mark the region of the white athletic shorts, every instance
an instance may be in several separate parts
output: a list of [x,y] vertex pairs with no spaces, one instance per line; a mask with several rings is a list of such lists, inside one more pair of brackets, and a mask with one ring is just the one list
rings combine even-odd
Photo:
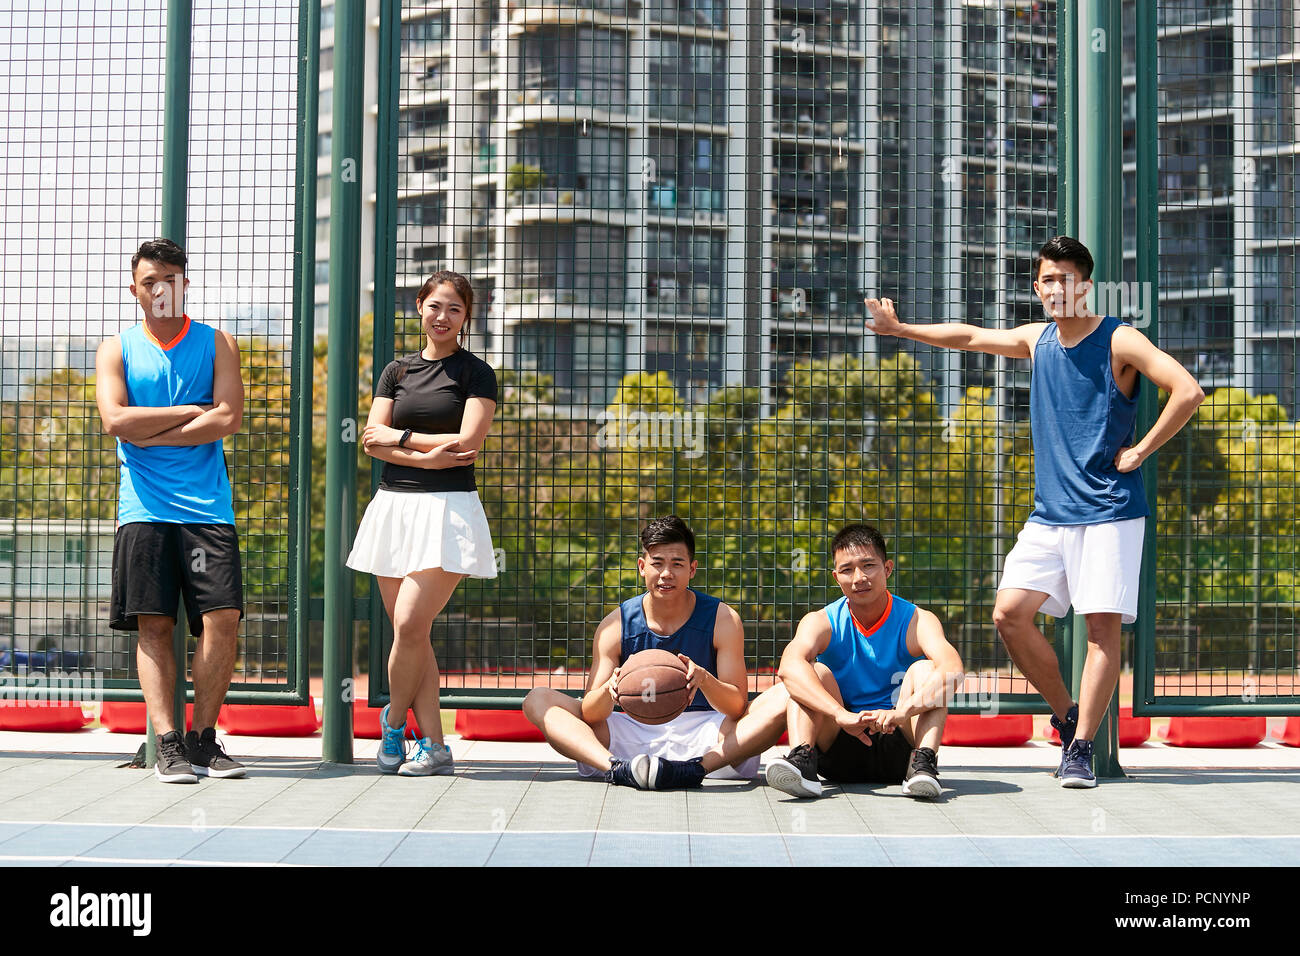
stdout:
[[999,589],[1023,589],[1044,592],[1049,596],[1040,608],[1045,614],[1062,618],[1072,604],[1076,614],[1119,613],[1125,625],[1136,620],[1145,518],[1139,518],[1077,526],[1055,526],[1027,521],[1006,559]]
[[[612,712],[607,720],[610,736],[610,751],[613,757],[627,761],[642,753],[681,761],[704,755],[717,744],[724,716],[716,711],[694,711],[684,713],[664,724],[650,725],[641,723],[622,712]],[[726,764],[708,775],[709,779],[755,779],[758,774],[760,757],[756,755],[743,762],[739,770]],[[599,770],[579,762],[577,766],[581,777],[603,776]]]

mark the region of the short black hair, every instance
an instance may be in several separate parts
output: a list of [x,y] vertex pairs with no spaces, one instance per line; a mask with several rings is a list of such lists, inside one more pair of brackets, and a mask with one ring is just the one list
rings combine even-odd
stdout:
[[1083,280],[1089,280],[1094,267],[1094,260],[1088,249],[1076,239],[1066,236],[1055,236],[1043,244],[1035,257],[1033,264],[1033,279],[1037,281],[1042,260],[1071,263],[1077,267]]
[[830,550],[833,564],[836,554],[843,550],[874,550],[883,562],[888,560],[888,552],[884,537],[874,526],[864,523],[856,523],[845,526],[837,533],[832,541]]
[[157,238],[143,243],[131,259],[131,270],[133,277],[138,263],[142,259],[160,262],[168,265],[177,266],[184,272],[187,264],[187,256],[181,247],[171,240],[163,238]]
[[639,534],[643,552],[647,554],[651,546],[680,543],[684,543],[693,562],[695,558],[695,535],[682,519],[675,515],[670,515],[649,521]]

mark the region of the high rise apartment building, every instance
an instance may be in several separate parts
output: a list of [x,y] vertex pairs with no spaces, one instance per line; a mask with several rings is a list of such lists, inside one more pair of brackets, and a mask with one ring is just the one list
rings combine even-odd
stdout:
[[[685,398],[697,401],[724,384],[762,384],[768,396],[793,362],[815,357],[898,348],[862,332],[864,293],[896,296],[912,317],[1011,326],[1041,315],[1030,285],[1032,252],[1056,229],[1056,4],[1026,0],[954,0],[936,7],[905,0],[767,0],[762,24],[746,23],[747,5],[716,0],[449,0],[402,5],[397,202],[398,310],[412,315],[414,290],[437,267],[469,273],[479,294],[475,346],[499,366],[551,375],[557,403],[581,415],[601,408],[628,371],[667,372]],[[1295,411],[1295,61],[1300,23],[1291,0],[1159,4],[1161,342],[1210,388],[1229,384],[1275,394]],[[989,356],[921,349],[916,353],[949,408],[969,386],[996,386],[1018,415],[1027,404],[1027,366]],[[1133,3],[1125,4],[1124,71],[1125,280],[1135,278]],[[328,222],[328,108],[322,95],[319,215]],[[331,32],[322,36],[322,85],[330,84]],[[318,281],[327,279],[327,230],[318,244]]]

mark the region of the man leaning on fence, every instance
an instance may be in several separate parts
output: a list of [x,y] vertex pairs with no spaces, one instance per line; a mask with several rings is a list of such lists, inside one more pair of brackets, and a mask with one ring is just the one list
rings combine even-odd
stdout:
[[[241,428],[244,396],[238,348],[232,335],[191,319],[184,311],[186,255],[172,240],[159,239],[145,242],[132,258],[130,291],[142,308],[142,321],[99,346],[96,361],[96,400],[106,432],[116,438],[120,467],[118,523],[114,544],[110,627],[138,632],[137,662],[141,687],[158,742],[155,775],[165,783],[195,783],[198,776],[242,777],[245,768],[227,756],[215,739],[215,722],[232,677],[243,604],[240,552],[222,440]],[[183,593],[190,632],[198,638],[192,666],[194,690],[193,731],[174,727],[172,696],[177,674],[172,632]]]

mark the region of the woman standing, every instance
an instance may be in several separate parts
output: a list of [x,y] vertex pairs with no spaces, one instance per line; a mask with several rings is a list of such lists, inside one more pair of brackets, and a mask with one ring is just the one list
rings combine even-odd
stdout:
[[[375,574],[395,636],[388,663],[390,703],[381,714],[382,741],[376,761],[381,772],[414,776],[451,774],[454,768],[451,752],[442,739],[439,671],[430,640],[430,627],[464,577],[494,578],[497,573],[489,528],[476,488],[473,464],[491,426],[498,392],[493,368],[462,347],[473,304],[470,282],[456,272],[439,271],[426,280],[415,300],[427,342],[420,352],[392,362],[383,371],[362,437],[366,453],[385,462],[380,485],[363,518],[347,563],[354,570]],[[406,713],[411,708],[423,734],[410,761],[405,758]]]

